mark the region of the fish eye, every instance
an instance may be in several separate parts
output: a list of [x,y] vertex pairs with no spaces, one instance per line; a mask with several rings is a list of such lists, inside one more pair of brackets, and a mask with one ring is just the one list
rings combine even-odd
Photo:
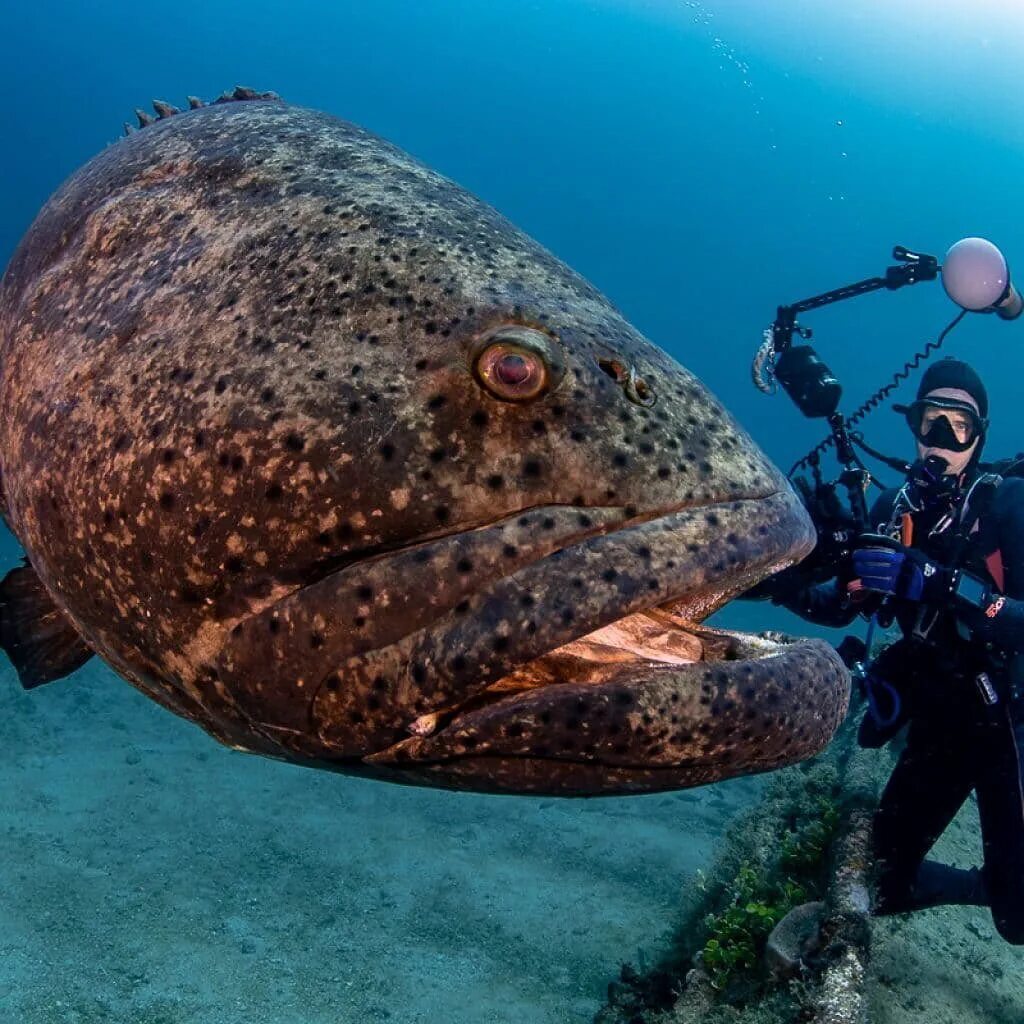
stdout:
[[485,389],[498,399],[510,402],[526,402],[536,399],[556,386],[564,370],[554,339],[541,331],[517,325],[509,325],[492,330],[479,339],[475,347],[473,367],[476,378]]

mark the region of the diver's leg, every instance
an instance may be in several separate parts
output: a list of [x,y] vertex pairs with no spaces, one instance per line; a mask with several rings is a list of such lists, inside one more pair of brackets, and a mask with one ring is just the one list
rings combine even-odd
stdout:
[[991,725],[979,731],[983,737],[979,747],[978,801],[985,858],[985,875],[991,895],[993,920],[1001,936],[1013,944],[1024,945],[1024,776],[1022,772],[1022,752],[1024,745],[1024,709],[1008,702],[994,715]]
[[882,796],[874,821],[873,839],[875,855],[880,865],[876,914],[897,913],[948,902],[963,902],[976,886],[977,876],[941,865],[923,863],[925,856],[954,817],[973,787],[973,774],[965,740],[953,722],[918,718],[911,725],[906,746]]

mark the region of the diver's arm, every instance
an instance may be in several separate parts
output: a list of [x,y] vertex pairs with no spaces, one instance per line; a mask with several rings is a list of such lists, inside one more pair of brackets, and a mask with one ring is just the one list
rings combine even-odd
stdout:
[[997,524],[999,544],[1006,580],[1006,593],[1002,595],[991,593],[984,594],[976,601],[960,600],[959,617],[975,637],[1011,652],[1024,651],[1024,478],[1009,478],[999,486],[993,509]]
[[[874,602],[870,611],[863,602],[852,601],[847,591],[847,584],[852,576],[848,553],[840,564],[835,565],[836,576],[821,583],[801,583],[799,577],[800,566],[795,566],[776,577],[781,584],[769,595],[773,603],[786,608],[807,621],[820,625],[841,628],[849,625],[862,613],[870,614],[877,606]],[[891,515],[897,493],[896,489],[887,489],[874,502],[868,517],[868,529],[879,529],[886,523]],[[785,578],[791,574],[792,584],[786,585]]]
[[1024,651],[1024,601],[999,595],[994,597],[984,609],[972,608],[962,617],[975,636],[1009,653]]
[[823,626],[844,627],[850,624],[858,615],[860,609],[850,601],[845,591],[845,586],[838,577],[820,584],[801,587],[772,597],[772,603],[786,608],[807,621]]

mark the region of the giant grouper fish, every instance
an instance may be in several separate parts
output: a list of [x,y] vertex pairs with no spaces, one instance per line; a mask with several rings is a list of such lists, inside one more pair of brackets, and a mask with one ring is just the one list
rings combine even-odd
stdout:
[[27,688],[68,675],[94,653],[145,694],[232,747],[314,766],[415,784],[495,792],[594,795],[678,789],[794,763],[826,746],[847,708],[849,676],[825,642],[727,633],[699,623],[739,592],[806,555],[815,540],[811,521],[785,480],[700,381],[634,330],[599,292],[487,205],[384,140],[336,118],[241,89],[183,112],[164,104],[75,173],[43,207],[10,261],[0,288],[0,505],[27,558],[1,584],[0,640]]

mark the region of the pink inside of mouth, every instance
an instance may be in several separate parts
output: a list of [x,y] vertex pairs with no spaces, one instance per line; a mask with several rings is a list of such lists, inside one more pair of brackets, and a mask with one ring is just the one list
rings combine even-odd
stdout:
[[691,664],[704,658],[703,642],[670,616],[653,611],[633,615],[604,627],[559,648],[550,654],[559,654],[592,662],[619,664],[638,661],[643,661],[672,665]]

